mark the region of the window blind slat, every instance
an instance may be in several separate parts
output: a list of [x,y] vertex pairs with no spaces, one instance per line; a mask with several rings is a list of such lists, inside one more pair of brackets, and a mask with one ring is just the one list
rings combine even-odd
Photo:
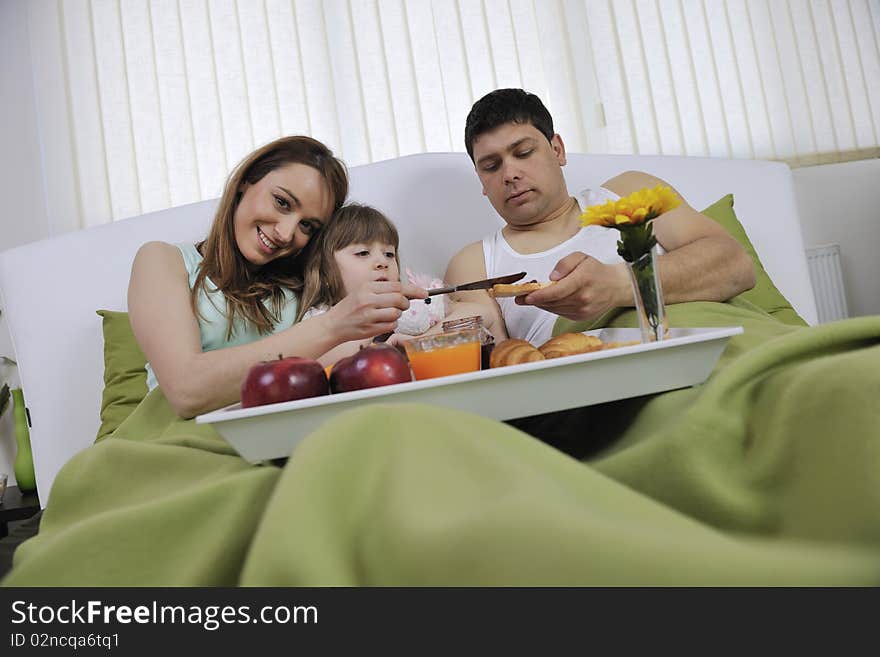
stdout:
[[180,205],[200,200],[200,176],[197,163],[193,125],[191,119],[189,92],[181,27],[176,0],[154,0],[149,6],[155,62],[155,73],[163,137],[162,146],[165,154],[166,182],[171,205]]
[[421,152],[425,147],[423,133],[422,112],[419,102],[413,55],[402,0],[383,0],[378,3],[379,22],[382,39],[381,49],[383,63],[389,79],[385,89],[394,119],[397,150],[400,155]]
[[341,138],[342,132],[337,110],[337,90],[331,63],[330,49],[322,2],[318,0],[296,0],[294,7],[302,61],[303,73],[312,132],[311,136],[333,146],[336,154],[344,157],[345,146]]
[[788,108],[795,139],[795,144],[799,159],[817,151],[817,144],[812,113],[809,105],[803,70],[801,64],[798,46],[787,2],[769,3],[777,49],[782,70],[782,80],[785,88]]
[[157,81],[150,8],[145,0],[126,0],[120,4],[120,16],[126,65],[126,79],[131,116],[131,127],[140,202],[139,212],[148,212],[167,207],[171,204],[168,189],[168,174],[167,159],[164,147],[164,134]]
[[635,130],[634,138],[639,153],[650,154],[660,153],[660,145],[652,96],[648,76],[643,57],[643,45],[637,37],[639,31],[634,8],[632,2],[612,3],[612,17],[622,69],[622,73],[625,77]]
[[564,0],[562,19],[566,28],[573,75],[572,83],[577,112],[575,119],[582,128],[584,140],[581,151],[603,152],[607,151],[607,133],[603,118],[593,55],[593,48],[587,19],[586,8],[582,0]]
[[384,53],[384,47],[377,9],[374,0],[352,0],[350,4],[352,25],[357,27],[353,31],[359,83],[361,88],[365,112],[365,118],[369,131],[370,161],[389,159],[398,155],[397,134],[395,119],[388,86],[388,75]]
[[284,135],[307,134],[312,133],[300,52],[300,41],[297,27],[294,17],[292,3],[288,0],[266,0],[266,15],[277,102],[277,111],[280,122],[280,133]]
[[[833,54],[839,63],[841,78],[841,86],[846,90],[847,106],[854,132],[855,148],[860,149],[869,148],[877,143],[877,134],[867,94],[868,86],[864,77],[862,61],[848,3],[844,0],[832,0],[830,8],[833,27],[835,50]],[[880,86],[880,76],[875,81],[875,86]]]
[[587,19],[590,25],[591,42],[593,43],[598,86],[604,109],[608,150],[612,153],[638,152],[637,147],[635,125],[627,81],[623,73],[624,69],[620,57],[620,50],[610,2],[592,2],[587,5]]
[[65,11],[63,4],[59,4],[60,20],[63,25],[63,49],[66,66],[67,83],[62,86],[69,91],[70,105],[68,118],[71,130],[71,140],[74,145],[73,152],[76,161],[75,172],[87,172],[90,181],[88,185],[78,184],[83,225],[103,224],[112,218],[102,122],[90,14],[84,11]]
[[880,33],[880,28],[875,28],[873,23],[869,4],[870,0],[853,0],[849,5],[857,41],[856,51],[859,55],[868,103],[874,129],[874,145],[880,143]]
[[46,200],[49,235],[56,235],[82,226],[83,218],[79,192],[80,186],[79,181],[86,172],[77,172],[77,162],[71,137],[70,108],[65,87],[68,83],[64,65],[63,32],[60,6],[56,0],[41,0],[28,4],[28,26],[32,52],[39,52],[43,65],[34,71],[34,89],[43,160],[43,185]]
[[508,4],[510,8],[513,31],[523,88],[542,97],[546,94],[547,85],[544,67],[535,65],[535,53],[540,52],[541,45],[539,40],[533,0],[509,0]]
[[766,97],[757,57],[757,50],[746,0],[727,0],[727,30],[732,46],[738,83],[737,91],[743,105],[753,157],[761,159],[772,159],[776,157],[776,150],[769,123]]
[[835,150],[846,151],[855,150],[856,144],[853,117],[850,110],[848,90],[845,83],[833,25],[833,19],[828,2],[824,0],[820,2],[810,2],[806,4],[806,11],[812,22],[818,54],[819,68],[825,89],[824,95],[833,124],[835,139]]
[[554,71],[554,76],[546,75],[547,89],[543,100],[551,105],[556,131],[565,137],[568,148],[575,151],[586,150],[586,142],[583,125],[578,109],[574,73],[561,3],[555,0],[536,4],[535,9],[539,39],[542,46],[540,56],[536,58],[536,66],[542,66],[547,71]]
[[754,157],[754,152],[740,82],[739,74],[731,36],[727,22],[726,5],[703,1],[703,13],[711,43],[711,58],[717,83],[717,92],[720,100],[727,133],[727,145],[729,149],[729,156],[745,158]]
[[648,75],[656,129],[660,145],[659,153],[683,153],[682,129],[679,120],[678,104],[670,73],[669,55],[663,26],[655,0],[636,0],[636,26],[640,40],[643,44],[642,55]]
[[807,0],[786,0],[793,29],[798,58],[806,92],[806,100],[810,113],[818,152],[837,152],[837,138],[833,118],[831,114],[825,77],[818,53],[819,45],[816,41],[815,29]]
[[[470,96],[473,100],[498,87],[494,60],[495,54],[491,48],[487,25],[484,16],[484,9],[482,0],[458,0],[454,4],[462,36],[462,43],[464,50],[464,59],[468,72],[470,84]],[[504,14],[496,16],[494,20],[503,20]]]
[[445,99],[445,124],[452,148],[456,148],[462,141],[463,128],[473,97],[473,87],[467,60],[457,3],[453,0],[432,0],[433,33],[431,38],[437,45],[439,66],[441,71],[442,93]]
[[224,139],[223,120],[220,104],[210,27],[206,3],[195,0],[181,0],[179,4],[180,21],[183,27],[182,36],[189,95],[189,104],[200,184],[201,198],[218,197],[222,190],[222,185],[230,166]]
[[242,67],[246,92],[248,116],[251,123],[254,146],[264,144],[282,135],[277,88],[276,72],[267,17],[265,11],[265,4],[260,0],[238,0],[235,4],[236,15],[239,24]]
[[425,146],[427,150],[447,151],[452,150],[461,144],[460,132],[451,133],[448,120],[447,100],[444,91],[443,74],[440,64],[440,54],[436,39],[434,18],[430,3],[426,11],[417,11],[409,4],[403,3],[402,8],[406,16],[412,55],[412,63],[416,78],[417,89]]
[[768,5],[762,0],[749,0],[746,8],[750,22],[762,94],[774,151],[774,157],[786,159],[796,158],[797,154],[792,127],[792,121],[781,64],[778,54],[777,39],[771,20]]
[[366,118],[365,93],[361,80],[349,2],[345,0],[328,0],[322,4],[325,29],[333,46],[328,48],[335,99],[335,112],[340,128],[340,153],[349,165],[355,165],[371,161],[371,140],[373,136]]
[[694,67],[680,2],[663,4],[664,10],[661,15],[670,75],[672,82],[682,140],[683,154],[695,156],[708,156],[706,130]]
[[96,36],[94,43],[95,47],[103,129],[105,136],[113,136],[106,144],[107,165],[112,213],[114,219],[123,218],[140,214],[142,210],[138,180],[138,175],[126,67],[128,63],[124,48],[119,5],[115,0],[93,0],[92,5],[93,30]]
[[523,87],[521,64],[514,34],[513,19],[511,8],[507,0],[485,0],[482,4],[482,12],[481,19],[489,38],[489,44],[494,70],[494,77],[497,88]]
[[213,0],[208,3],[210,45],[215,67],[217,88],[222,120],[223,136],[227,156],[230,166],[234,166],[257,145],[254,124],[249,105],[249,86],[244,63],[241,29],[235,0]]

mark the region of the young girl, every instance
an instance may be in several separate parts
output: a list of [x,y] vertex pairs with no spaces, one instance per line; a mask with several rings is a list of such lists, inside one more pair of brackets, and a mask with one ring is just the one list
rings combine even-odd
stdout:
[[[305,271],[305,279],[300,315],[304,321],[330,311],[351,290],[367,285],[400,280],[399,237],[394,224],[377,209],[365,205],[349,204],[337,211],[331,224],[323,231],[310,248]],[[395,344],[423,331],[427,333],[439,332],[448,307],[447,299],[442,296],[435,296],[428,307],[433,317],[430,323],[410,321],[416,311],[424,312],[424,308],[411,307],[399,317],[395,331],[387,343]],[[369,344],[374,336],[356,340],[338,346],[322,355],[319,359],[324,365],[329,365]],[[475,304],[460,303],[452,307],[448,318],[464,317],[468,313],[477,314]]]
[[293,355],[314,358],[344,343],[393,330],[399,316],[409,305],[408,298],[425,298],[424,290],[390,280],[357,288],[322,315],[294,324],[302,286],[302,250],[344,202],[349,187],[345,167],[327,147],[312,138],[298,136],[279,139],[253,152],[230,175],[207,238],[196,244],[147,243],[140,248],[133,263],[127,304],[135,336],[148,361],[148,386],[159,386],[180,417],[193,417],[239,400],[241,382],[255,362]]
[[[344,298],[350,291],[373,283],[399,282],[398,234],[394,225],[378,210],[365,205],[348,204],[334,214],[332,222],[315,241],[306,260],[303,292],[298,319],[307,320],[323,315]],[[360,347],[369,343],[374,336],[341,344],[323,354],[319,359],[325,366],[334,363],[341,358],[356,352]]]

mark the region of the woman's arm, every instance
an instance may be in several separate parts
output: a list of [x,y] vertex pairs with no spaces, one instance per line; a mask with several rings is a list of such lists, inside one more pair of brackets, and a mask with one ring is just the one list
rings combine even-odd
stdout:
[[328,312],[251,343],[202,353],[198,322],[191,308],[188,276],[178,249],[170,244],[152,241],[140,248],[134,260],[128,294],[128,307],[134,334],[152,368],[167,399],[180,417],[190,417],[222,407],[240,399],[240,385],[251,366],[260,361],[274,359],[279,355],[317,358],[342,343],[392,330],[397,318],[409,304],[404,294],[413,297],[423,296],[424,291],[395,283],[373,283],[350,295]]

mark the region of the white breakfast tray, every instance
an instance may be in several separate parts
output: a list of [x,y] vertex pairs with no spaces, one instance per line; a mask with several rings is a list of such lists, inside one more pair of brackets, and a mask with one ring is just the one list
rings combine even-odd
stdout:
[[[742,326],[731,327],[670,329],[670,337],[663,342],[642,344],[499,368],[242,409],[238,403],[195,418],[198,424],[210,423],[247,461],[254,462],[289,456],[297,443],[334,415],[353,408],[381,402],[424,403],[458,409],[501,420],[505,420],[595,404],[690,386],[702,382],[708,377],[730,337],[743,332]],[[639,330],[622,328],[587,331],[606,342],[625,342],[639,339]]]

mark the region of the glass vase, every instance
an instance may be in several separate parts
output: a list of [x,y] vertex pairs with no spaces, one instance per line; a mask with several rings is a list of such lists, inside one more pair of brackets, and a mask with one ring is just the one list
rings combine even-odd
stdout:
[[668,326],[659,274],[656,259],[656,247],[633,262],[627,264],[631,282],[633,287],[635,306],[639,321],[642,342],[663,341],[668,331]]

